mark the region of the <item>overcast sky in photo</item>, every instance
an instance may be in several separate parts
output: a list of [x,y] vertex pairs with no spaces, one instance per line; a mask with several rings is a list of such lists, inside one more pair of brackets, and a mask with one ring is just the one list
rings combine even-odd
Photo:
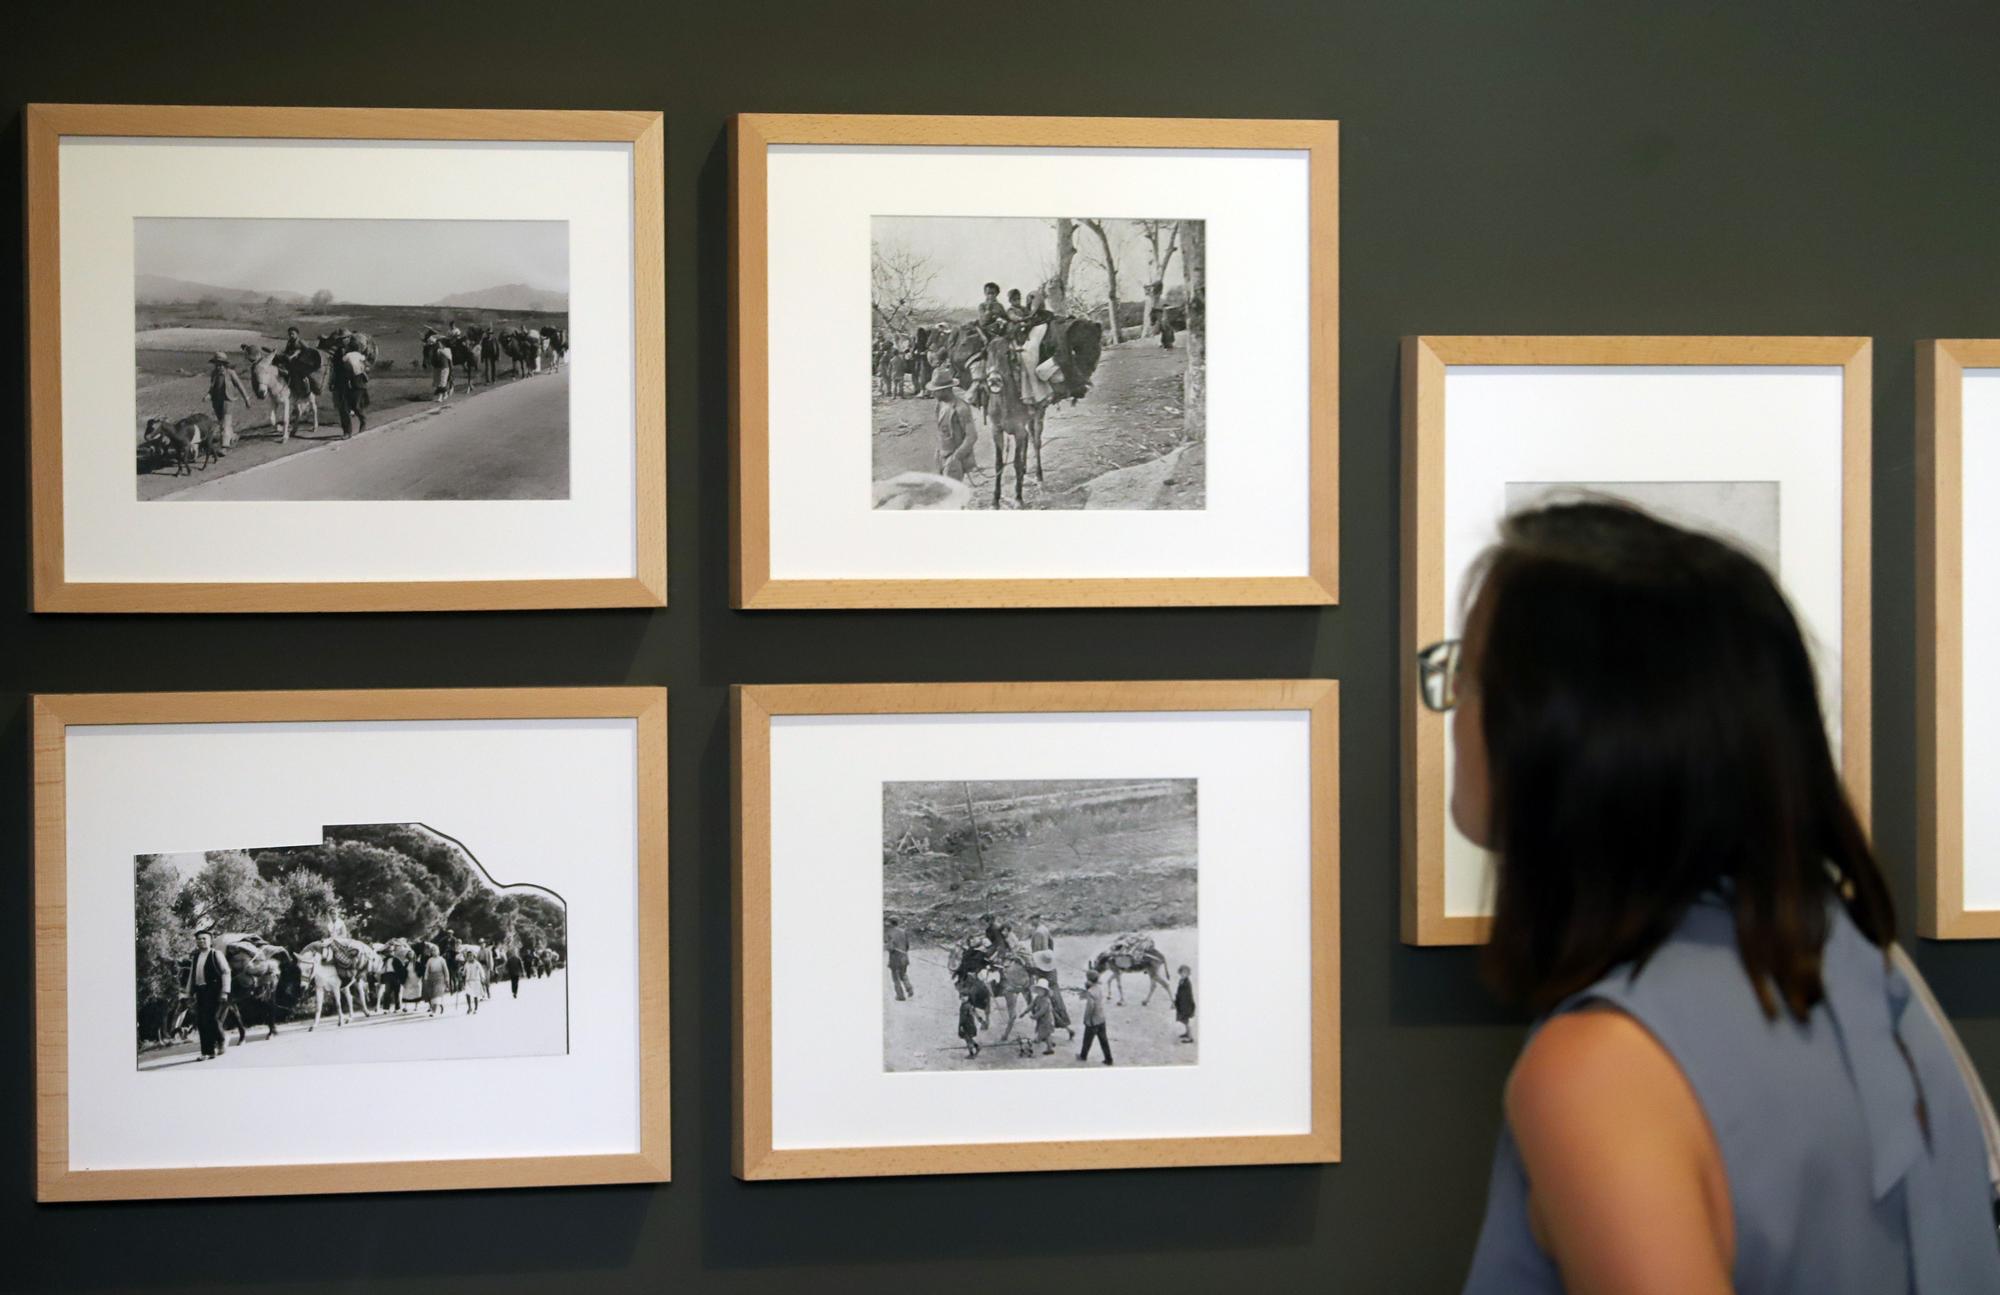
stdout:
[[135,271],[215,286],[269,293],[330,291],[337,302],[382,305],[426,305],[451,295],[512,284],[568,294],[568,224],[564,221],[223,218],[139,218],[134,221]]
[[[930,258],[935,275],[927,297],[933,304],[963,307],[977,306],[985,281],[998,282],[1004,300],[1007,289],[1020,287],[1023,298],[1056,266],[1054,218],[1016,217],[983,217],[875,216],[871,231],[876,254],[897,247]],[[1111,219],[1104,222],[1117,257],[1121,300],[1141,301],[1151,253],[1136,219]],[[1085,259],[1102,257],[1097,235],[1079,224],[1075,232],[1076,260],[1072,263],[1071,291],[1085,298],[1104,298],[1105,273]],[[1183,283],[1183,258],[1177,249],[1164,280],[1169,289]]]

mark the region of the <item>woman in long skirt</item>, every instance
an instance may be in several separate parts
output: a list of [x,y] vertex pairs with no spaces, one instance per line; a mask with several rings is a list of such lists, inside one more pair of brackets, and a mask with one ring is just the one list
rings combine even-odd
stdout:
[[466,1007],[469,1014],[476,1014],[482,1001],[488,997],[487,972],[483,963],[478,957],[469,957],[464,960],[461,970]]
[[429,1007],[429,1015],[443,1016],[451,993],[448,965],[435,946],[427,944],[426,948],[429,955],[424,972],[424,995]]
[[405,978],[401,988],[401,998],[399,1002],[399,1011],[407,1006],[412,1008],[423,996],[423,984],[422,971],[425,960],[425,954],[421,949],[413,950],[410,957],[402,963]]

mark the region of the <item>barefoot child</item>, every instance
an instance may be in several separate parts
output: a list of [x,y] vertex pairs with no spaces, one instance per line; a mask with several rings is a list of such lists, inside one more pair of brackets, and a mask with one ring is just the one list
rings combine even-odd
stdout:
[[1193,1043],[1191,1023],[1195,1013],[1195,999],[1191,983],[1191,968],[1183,963],[1178,969],[1179,980],[1175,991],[1174,1002],[1176,1020],[1181,1024],[1183,1032],[1178,1042]]

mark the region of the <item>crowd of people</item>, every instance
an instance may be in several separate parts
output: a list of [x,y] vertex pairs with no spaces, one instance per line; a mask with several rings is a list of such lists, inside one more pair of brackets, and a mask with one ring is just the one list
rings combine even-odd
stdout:
[[[1112,956],[1108,950],[1092,959],[1080,985],[1066,988],[1061,984],[1055,934],[1042,913],[1028,915],[1023,936],[1007,921],[990,912],[980,915],[978,926],[955,944],[952,960],[946,968],[957,997],[957,1034],[970,1060],[984,1048],[979,1036],[989,1026],[996,1001],[1008,1015],[998,1041],[1009,1041],[1020,1014],[1032,1023],[1031,1043],[1043,1057],[1054,1055],[1053,1034],[1064,1030],[1067,1041],[1081,1041],[1076,1060],[1085,1062],[1096,1048],[1104,1065],[1115,1064],[1107,1027],[1104,978]],[[885,922],[885,947],[894,1001],[905,1002],[917,996],[909,975],[910,934],[899,918],[891,916]],[[1196,1007],[1190,966],[1180,965],[1172,999],[1182,1043],[1194,1043],[1192,1027]],[[1074,994],[1080,1001],[1083,1029],[1080,1037],[1063,995]]]
[[[522,980],[552,976],[563,964],[562,954],[549,946],[481,945],[463,940],[446,924],[429,940],[392,939],[373,946],[348,936],[344,923],[336,919],[323,944],[346,946],[361,959],[354,992],[382,1013],[405,1014],[421,1008],[426,1016],[437,1019],[449,1014],[454,1000],[461,1000],[464,1015],[477,1015],[499,981],[506,981],[512,998],[518,998]],[[236,970],[231,957],[266,960],[274,953],[289,958],[289,952],[253,936],[234,934],[221,936],[205,928],[194,934],[195,947],[182,972],[182,1010],[165,1030],[170,1037],[183,1037],[187,1028],[197,1032],[202,1060],[221,1057],[227,1046],[224,1026],[234,1004]],[[290,1006],[273,1001],[266,1005],[279,1009]]]

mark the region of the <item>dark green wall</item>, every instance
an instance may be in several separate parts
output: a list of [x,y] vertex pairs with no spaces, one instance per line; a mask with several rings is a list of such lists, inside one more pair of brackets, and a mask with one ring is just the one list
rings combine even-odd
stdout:
[[[1901,897],[1913,904],[1912,341],[1921,336],[2000,336],[2000,10],[1989,5],[1372,3],[770,4],[752,0],[141,5],[34,0],[11,8],[0,43],[0,174],[20,174],[20,104],[34,100],[266,104],[661,108],[667,115],[672,607],[668,611],[483,615],[51,617],[26,614],[24,477],[0,474],[9,555],[0,570],[0,904],[13,925],[0,949],[0,1198],[0,1289],[608,1290],[796,1291],[837,1288],[1192,1291],[1316,1288],[1411,1292],[1455,1289],[1477,1227],[1501,1084],[1521,1023],[1487,1004],[1468,951],[1407,949],[1397,942],[1397,338],[1412,332],[1834,333],[1876,337],[1876,824]],[[35,691],[625,683],[672,688],[675,1182],[669,1187],[46,1208],[33,1206],[26,695]],[[1338,117],[1343,123],[1342,606],[1336,610],[739,614],[727,607],[726,120],[736,110]],[[1341,1166],[742,1186],[729,1176],[728,683],[746,681],[1298,676],[1344,680],[1342,884],[1345,1161]],[[2000,1078],[2000,948],[1923,944],[1919,957],[1987,1070]],[[19,315],[0,310],[0,392],[23,389]],[[18,202],[0,202],[0,246],[19,246]],[[19,263],[0,257],[0,301],[19,299]],[[19,402],[9,402],[0,439],[22,439]],[[421,1118],[384,1100],[383,1120]]]

